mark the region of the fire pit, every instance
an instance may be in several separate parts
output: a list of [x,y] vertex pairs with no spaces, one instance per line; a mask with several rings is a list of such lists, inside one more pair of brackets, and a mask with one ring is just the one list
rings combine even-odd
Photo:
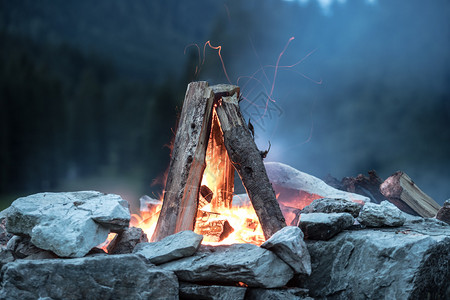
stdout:
[[[450,225],[432,217],[439,208],[431,198],[424,197],[413,184],[407,184],[409,177],[399,174],[382,189],[395,192],[392,202],[372,203],[367,197],[335,189],[319,179],[280,163],[263,163],[265,152],[260,152],[254,143],[252,133],[239,112],[239,88],[231,85],[208,86],[207,82],[194,82],[188,87],[176,136],[162,202],[148,197],[141,198],[141,215],[131,215],[127,203],[119,196],[90,191],[66,193],[43,193],[17,199],[9,208],[0,213],[0,299],[295,299],[328,298],[359,299],[442,299],[450,297]],[[234,180],[236,170],[248,194],[234,196]],[[391,203],[409,204],[419,216],[407,215]],[[440,209],[437,217],[447,220],[448,205]],[[425,201],[418,201],[416,195],[420,195]]]

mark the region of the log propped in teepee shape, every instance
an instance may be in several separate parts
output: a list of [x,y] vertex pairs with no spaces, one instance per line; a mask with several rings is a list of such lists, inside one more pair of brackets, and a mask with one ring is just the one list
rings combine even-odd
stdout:
[[211,119],[214,96],[207,82],[193,82],[188,85],[171,156],[169,170],[164,193],[164,199],[160,214],[152,239],[152,241],[158,241],[165,237],[183,230],[192,230],[193,228],[198,205],[198,196],[203,173],[205,166],[205,154],[211,127]]
[[207,187],[215,193],[211,204],[216,210],[222,207],[229,208],[232,200],[234,171],[230,164],[236,169],[250,198],[261,225],[265,238],[268,238],[286,225],[275,195],[266,173],[262,158],[250,132],[240,112],[238,103],[239,93],[239,87],[230,85],[219,85],[211,87],[205,82],[196,82],[189,85],[186,95],[178,128],[175,139],[164,196],[163,205],[152,240],[157,241],[167,236],[183,230],[193,230],[198,206],[199,193],[205,165],[206,144],[210,143],[208,151],[213,151],[212,155],[223,159],[209,161],[210,167],[207,171],[215,177],[214,186]]

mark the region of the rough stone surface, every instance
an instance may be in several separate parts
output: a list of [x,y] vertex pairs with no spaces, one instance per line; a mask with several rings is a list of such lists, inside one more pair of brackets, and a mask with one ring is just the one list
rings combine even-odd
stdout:
[[245,300],[263,300],[261,299],[268,300],[313,300],[313,298],[308,297],[308,290],[300,288],[271,289],[249,288]]
[[324,240],[330,239],[340,232],[352,226],[354,222],[354,218],[348,213],[310,213],[306,214],[301,214],[300,217],[299,227],[303,232],[305,236],[305,239]]
[[132,254],[123,254],[125,255],[102,256],[68,259],[36,260],[32,261],[20,260],[4,265],[1,271],[1,281],[0,299],[127,299],[178,299],[178,282],[176,276],[171,272],[154,267],[143,258]]
[[344,199],[326,198],[322,198],[313,201],[312,203],[301,210],[301,213],[314,213],[318,212],[323,213],[350,213],[353,217],[357,218],[363,205],[349,200]]
[[305,274],[309,275],[311,272],[311,267],[310,256],[305,243],[303,239],[304,235],[300,228],[293,226],[287,226],[275,233],[274,235],[261,245],[261,247],[272,251],[293,269],[296,274]]
[[445,222],[449,224],[450,224],[450,199],[449,199],[445,201],[443,206],[438,212],[436,216],[437,219]]
[[182,231],[169,236],[157,242],[147,243],[141,243],[136,246],[133,253],[141,255],[153,263],[157,265],[181,258],[193,255],[199,247],[204,236],[195,233],[192,231]]
[[403,225],[406,220],[401,210],[400,210],[393,204],[387,201],[382,201],[380,204],[366,203],[362,209],[358,218],[357,217],[358,222],[366,226],[371,227],[383,227],[387,226],[394,227]]
[[6,264],[12,262],[16,260],[15,255],[14,257],[13,251],[5,249],[1,250],[0,251],[0,269]]
[[147,236],[141,228],[131,227],[118,234],[114,240],[108,245],[108,254],[125,254],[132,253],[137,244],[141,243],[148,242]]
[[7,213],[7,231],[11,233],[30,236],[33,244],[40,248],[52,251],[62,257],[82,257],[92,248],[105,240],[110,230],[120,231],[128,227],[130,216],[127,202],[117,195],[107,194],[91,191],[84,192],[58,193],[42,193],[20,198],[13,202]]
[[224,286],[214,285],[200,285],[191,283],[183,282],[179,282],[179,291],[180,299],[191,299],[196,300],[200,299],[205,300],[243,300],[247,289],[244,287]]
[[57,256],[53,253],[49,251],[38,248],[32,244],[29,237],[14,236],[8,243],[6,249],[12,251],[15,258],[20,259],[29,258],[27,259],[44,258],[56,258]]
[[297,286],[309,289],[310,295],[315,298],[340,299],[450,299],[450,290],[448,286],[450,275],[450,225],[430,218],[405,223],[403,227],[395,228],[368,228],[356,231],[345,231],[329,241],[306,241],[311,256],[312,264],[312,273],[309,278],[304,278]]
[[275,185],[286,188],[305,191],[306,192],[328,198],[341,198],[354,201],[370,202],[370,199],[364,196],[339,190],[327,185],[325,182],[318,178],[298,170],[288,165],[277,162],[264,162],[270,182]]
[[190,282],[201,282],[233,284],[240,282],[244,283],[251,287],[257,287],[274,288],[284,286],[293,276],[293,270],[277,256],[270,251],[251,244],[233,244],[213,247],[209,246],[202,246],[193,256],[184,258],[161,265],[159,266],[170,271],[174,271],[179,280]]
[[13,236],[13,234],[7,232],[6,229],[6,221],[7,213],[9,209],[8,208],[0,212],[0,250],[6,248],[6,245],[8,242]]

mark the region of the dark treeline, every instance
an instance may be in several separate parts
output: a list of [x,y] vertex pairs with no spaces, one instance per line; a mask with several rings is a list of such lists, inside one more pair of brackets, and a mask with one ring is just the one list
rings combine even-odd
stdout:
[[94,55],[88,56],[68,45],[43,45],[22,37],[12,37],[4,33],[0,37],[3,46],[0,51],[0,101],[1,142],[0,155],[1,161],[0,192],[55,190],[63,179],[71,180],[96,174],[106,169],[111,174],[127,174],[138,164],[143,167],[160,170],[161,166],[157,161],[167,161],[168,150],[163,150],[163,145],[170,141],[172,128],[176,117],[177,91],[171,84],[154,86],[151,81],[145,82],[127,80],[118,76],[113,65],[109,62]]
[[[70,188],[84,189],[82,178],[127,178],[136,183],[134,196],[161,191],[161,186],[151,187],[152,180],[161,178],[169,163],[169,148],[187,84],[191,80],[203,79],[215,83],[227,82],[216,52],[208,48],[200,76],[194,74],[198,66],[197,47],[183,49],[192,43],[198,43],[202,52],[203,43],[210,39],[213,45],[222,45],[222,52],[231,80],[235,83],[238,76],[251,74],[263,64],[273,64],[290,36],[297,37],[283,57],[284,64],[297,61],[316,48],[316,53],[301,64],[299,71],[316,80],[324,79],[320,85],[293,73],[280,73],[275,92],[283,113],[276,133],[259,129],[261,148],[271,139],[272,149],[268,159],[279,160],[317,176],[331,174],[337,177],[350,176],[375,168],[384,178],[399,169],[406,171],[440,203],[449,192],[442,182],[449,178],[450,131],[446,129],[449,124],[450,47],[448,22],[442,23],[450,11],[447,1],[441,0],[425,5],[423,1],[378,1],[380,5],[370,6],[362,0],[348,0],[346,4],[335,4],[326,16],[314,0],[305,5],[278,0],[230,1],[155,1],[139,0],[126,2],[117,0],[84,1],[0,1],[0,196],[0,200],[10,201],[17,195]],[[310,134],[311,120],[315,122],[311,142],[303,144]],[[263,136],[270,133],[273,139]]]

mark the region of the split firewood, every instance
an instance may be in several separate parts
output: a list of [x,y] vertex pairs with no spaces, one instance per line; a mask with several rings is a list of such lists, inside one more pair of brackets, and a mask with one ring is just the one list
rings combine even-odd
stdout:
[[214,99],[214,95],[206,82],[194,82],[189,84],[185,97],[173,148],[161,211],[152,239],[152,241],[158,241],[165,237],[184,230],[193,230],[198,206],[198,198],[201,180],[205,166],[205,157],[206,149],[211,128],[211,119]]
[[235,171],[228,156],[223,137],[221,128],[215,108],[213,112],[211,130],[207,150],[205,176],[212,181],[207,183],[212,185],[209,188],[213,191],[213,196],[211,202],[212,211],[219,211],[224,208],[231,208],[233,192],[234,192],[234,179]]
[[249,196],[260,222],[264,235],[266,239],[270,238],[274,233],[286,226],[286,223],[276,199],[274,191],[268,177],[259,151],[256,145],[245,121],[241,114],[238,103],[239,95],[239,87],[230,85],[217,85],[211,87],[218,101],[216,110],[220,123],[224,139],[224,143],[231,161],[238,173]]
[[433,199],[423,192],[412,180],[406,173],[399,171],[392,175],[381,184],[380,189],[381,193],[400,209],[405,212],[425,217],[435,217],[440,207],[440,205],[436,203]]
[[204,236],[204,240],[208,242],[219,242],[223,240],[231,234],[235,230],[226,219],[217,218],[217,214],[201,211],[199,209],[198,216],[196,222],[195,232]]

